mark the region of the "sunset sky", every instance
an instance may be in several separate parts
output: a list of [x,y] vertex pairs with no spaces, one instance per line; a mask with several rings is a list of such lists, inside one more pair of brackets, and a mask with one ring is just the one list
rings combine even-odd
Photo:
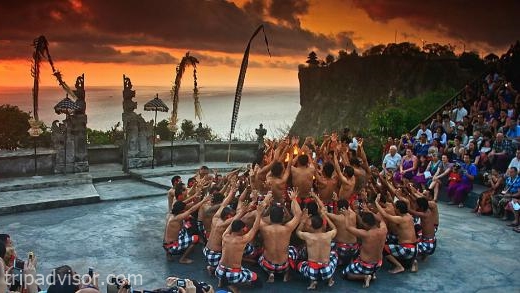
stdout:
[[[407,41],[418,44],[435,42],[454,45],[457,51],[476,51],[482,55],[492,52],[501,55],[519,37],[520,22],[520,1],[510,0],[501,1],[461,0],[442,1],[364,0],[153,0],[146,1],[131,0],[2,0],[0,6],[0,87],[11,86],[32,87],[32,79],[30,73],[32,53],[32,39],[44,34],[50,43],[50,53],[57,67],[63,74],[67,83],[74,85],[75,77],[85,72],[87,86],[122,86],[122,74],[130,76],[134,85],[170,86],[174,78],[175,67],[187,50],[201,62],[198,69],[200,86],[235,86],[244,49],[251,34],[260,23],[265,24],[272,57],[268,57],[262,36],[254,40],[245,86],[298,86],[297,65],[304,63],[309,52],[314,49],[323,60],[328,53],[336,54],[341,49],[363,51],[373,45]],[[41,84],[45,86],[58,86],[47,63],[42,66]]]

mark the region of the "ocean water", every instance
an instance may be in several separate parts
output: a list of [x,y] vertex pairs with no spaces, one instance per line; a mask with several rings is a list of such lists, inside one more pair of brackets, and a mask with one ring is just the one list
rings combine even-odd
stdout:
[[[284,129],[288,129],[292,125],[297,114],[300,109],[298,88],[283,88],[254,87],[250,88],[244,88],[234,137],[245,139],[256,137],[254,130],[262,123],[267,130],[267,137],[277,137],[281,135]],[[121,120],[122,108],[122,87],[86,87],[86,98],[89,129],[107,130]],[[231,118],[233,107],[235,89],[231,87],[201,87],[199,97],[203,113],[202,123],[209,125],[220,138],[225,139],[229,137]],[[39,113],[40,119],[50,126],[52,121],[65,119],[64,115],[55,114],[53,106],[65,97],[65,93],[61,88],[57,87],[41,87],[39,93]],[[135,113],[140,113],[147,120],[153,120],[154,113],[143,109],[145,103],[153,98],[157,92],[160,98],[171,108],[170,87],[139,87],[133,86],[137,93],[134,99],[138,104]],[[9,87],[0,89],[0,104],[9,104],[16,105],[24,111],[32,111],[32,88]],[[178,111],[179,124],[184,119],[188,119],[198,123],[194,115],[194,106],[191,89],[181,90]],[[157,120],[168,119],[171,113],[158,112]]]

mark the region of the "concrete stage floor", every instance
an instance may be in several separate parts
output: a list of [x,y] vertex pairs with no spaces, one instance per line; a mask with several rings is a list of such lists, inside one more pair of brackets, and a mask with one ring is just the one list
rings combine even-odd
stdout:
[[[91,265],[101,274],[100,282],[105,281],[108,274],[142,274],[143,284],[136,285],[135,289],[152,289],[164,286],[164,279],[171,275],[193,278],[216,285],[216,279],[206,274],[200,245],[193,254],[194,264],[186,265],[166,261],[164,252],[161,246],[166,212],[166,197],[149,198],[121,201],[114,201],[78,206],[0,216],[0,233],[10,233],[20,256],[25,256],[32,250],[38,258],[38,273],[49,274],[52,268],[65,264],[72,266],[78,273],[86,273]],[[362,289],[361,283],[342,280],[339,273],[335,274],[336,283],[331,289],[320,283],[318,289],[322,292],[399,292],[520,292],[520,280],[518,272],[520,265],[520,234],[514,232],[501,221],[490,217],[478,217],[469,213],[469,209],[460,209],[440,203],[440,227],[438,233],[438,246],[435,254],[425,262],[419,262],[419,272],[415,274],[407,272],[394,276],[387,273],[388,265],[384,266],[369,289]],[[265,284],[262,289],[243,289],[247,292],[304,292],[308,283],[293,272],[293,280],[286,284],[278,280],[273,284]],[[257,267],[252,266],[262,279],[267,276]]]

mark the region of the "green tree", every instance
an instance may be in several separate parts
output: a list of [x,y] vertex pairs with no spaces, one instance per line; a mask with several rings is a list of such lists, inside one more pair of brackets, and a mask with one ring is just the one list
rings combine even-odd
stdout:
[[459,59],[459,63],[462,68],[471,69],[475,70],[482,71],[484,66],[484,61],[480,59],[478,53],[474,52],[464,52],[460,55]]
[[98,130],[94,130],[89,128],[87,128],[87,141],[89,145],[104,145],[111,144],[110,136],[106,132]]
[[392,43],[390,44],[383,50],[382,55],[399,56],[406,56],[415,57],[420,55],[421,53],[420,48],[416,45],[412,43],[408,42],[403,42],[398,44]]
[[28,144],[30,138],[28,131],[30,127],[28,121],[30,118],[30,114],[21,110],[16,106],[8,105],[0,105],[0,149],[13,150],[24,146]]
[[433,56],[447,58],[454,58],[455,56],[454,52],[453,51],[454,48],[450,45],[442,45],[438,43],[429,43],[431,44],[426,44],[423,48],[423,49],[429,56]]
[[195,130],[197,137],[201,136],[204,140],[209,141],[215,140],[217,137],[218,136],[214,135],[212,129],[207,125],[205,125],[200,128],[198,126],[196,130]]
[[487,55],[484,58],[484,62],[487,64],[491,64],[495,63],[499,61],[499,57],[495,54],[493,53],[491,53]]
[[363,56],[367,56],[382,55],[386,47],[384,44],[380,44],[375,46],[374,46],[364,52],[363,51]]
[[190,120],[184,119],[181,124],[181,133],[179,134],[179,138],[184,140],[189,139],[195,138],[196,134],[195,130],[195,126],[193,122]]
[[161,140],[165,140],[167,141],[171,140],[171,136],[172,134],[170,130],[168,128],[169,121],[165,119],[163,119],[163,120],[157,123],[156,134],[160,136]]
[[343,60],[347,58],[348,56],[348,55],[347,51],[343,50],[340,50],[338,53],[338,60]]
[[331,54],[328,54],[326,57],[325,62],[329,67],[330,65],[331,64],[335,61],[335,57]]
[[429,115],[437,109],[450,98],[455,94],[455,90],[450,89],[428,92],[420,96],[410,99],[398,98],[395,104],[384,101],[375,106],[369,114],[369,130],[371,138],[371,143],[374,143],[372,151],[367,154],[374,163],[381,159],[373,154],[378,154],[377,150],[386,139],[388,137],[399,137],[406,132],[411,130]]
[[109,145],[107,144],[122,145],[124,138],[124,134],[122,129],[120,127],[122,123],[118,122],[107,131],[94,130],[87,127],[87,140],[88,144],[93,145]]

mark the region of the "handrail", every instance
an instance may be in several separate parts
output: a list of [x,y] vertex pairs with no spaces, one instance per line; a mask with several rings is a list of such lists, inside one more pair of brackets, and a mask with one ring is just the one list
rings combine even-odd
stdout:
[[[453,104],[457,103],[458,99],[462,94],[464,91],[465,93],[466,86],[465,86],[455,94],[449,99],[430,114],[430,115],[421,121],[425,121],[430,122],[432,118],[433,117],[434,117],[440,112],[449,104]],[[476,91],[474,92],[478,92],[478,87],[483,78],[487,75],[487,73],[483,73],[478,77],[476,78],[468,84]],[[411,133],[415,133],[418,129],[420,127],[420,123],[419,123],[409,132]]]

